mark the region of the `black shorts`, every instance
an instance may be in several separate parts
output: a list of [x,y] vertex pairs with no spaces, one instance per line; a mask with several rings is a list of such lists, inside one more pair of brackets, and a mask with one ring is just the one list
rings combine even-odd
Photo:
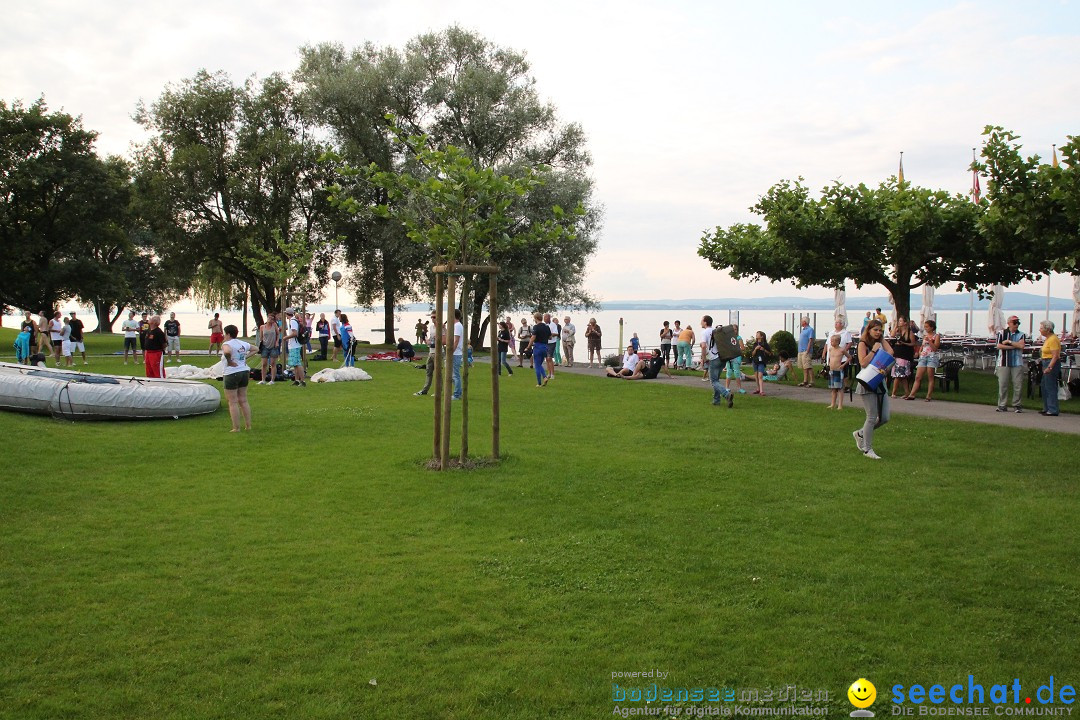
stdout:
[[333,338],[334,346],[335,348],[339,348],[342,347],[342,342],[340,336],[336,336]]
[[51,346],[54,347],[62,347],[63,341],[61,340],[51,340]]
[[134,351],[136,348],[136,338],[124,338],[124,351],[130,350]]
[[229,390],[235,390],[249,386],[248,385],[250,372],[237,372],[224,375],[224,389]]
[[520,340],[519,343],[518,350],[519,354],[525,352],[528,346],[529,342],[528,340]]

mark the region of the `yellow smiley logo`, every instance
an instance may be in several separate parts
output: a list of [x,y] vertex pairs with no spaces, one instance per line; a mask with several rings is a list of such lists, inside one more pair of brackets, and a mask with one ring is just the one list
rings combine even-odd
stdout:
[[864,678],[861,678],[852,683],[848,690],[848,698],[852,705],[860,709],[864,709],[873,704],[876,698],[876,688],[872,683]]

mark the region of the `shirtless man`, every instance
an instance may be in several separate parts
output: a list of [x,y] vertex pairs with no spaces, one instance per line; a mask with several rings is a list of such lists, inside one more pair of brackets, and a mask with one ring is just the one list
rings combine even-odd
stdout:
[[219,317],[219,313],[215,313],[213,319],[209,321],[208,328],[210,331],[210,336],[208,354],[213,354],[216,345],[217,350],[220,354],[222,344],[224,341],[223,325]]

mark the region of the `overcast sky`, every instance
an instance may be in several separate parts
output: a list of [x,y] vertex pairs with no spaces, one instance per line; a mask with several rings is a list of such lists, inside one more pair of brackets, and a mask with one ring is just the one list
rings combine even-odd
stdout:
[[[43,94],[49,106],[83,116],[85,127],[100,132],[99,151],[123,154],[144,136],[131,118],[138,100],[154,101],[166,84],[188,78],[201,68],[227,71],[235,80],[296,69],[299,46],[333,40],[351,48],[366,41],[399,47],[418,34],[458,24],[528,55],[540,94],[558,107],[561,119],[583,125],[593,157],[597,199],[606,209],[600,248],[590,264],[587,286],[605,300],[788,295],[789,286],[740,282],[712,269],[695,254],[703,229],[756,219],[747,209],[776,180],[803,176],[813,189],[834,181],[876,183],[896,173],[899,153],[904,150],[905,178],[915,184],[967,193],[972,179],[967,167],[985,124],[999,124],[1020,134],[1026,151],[1049,157],[1051,146],[1080,131],[1080,13],[1077,2],[739,2],[549,1],[529,4],[456,0],[284,2],[280,0],[168,3],[38,1],[6,7],[0,54],[0,98],[30,102]],[[1054,296],[1068,297],[1072,281],[1057,276],[1051,285]],[[1045,293],[1045,282],[1015,289]],[[819,288],[803,292],[816,298],[829,294]]]

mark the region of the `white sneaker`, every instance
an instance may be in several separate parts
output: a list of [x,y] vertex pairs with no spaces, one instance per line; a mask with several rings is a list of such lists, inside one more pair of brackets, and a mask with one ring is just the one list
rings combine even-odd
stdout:
[[256,384],[259,385],[265,385],[266,383],[266,381],[261,380]]
[[866,452],[865,447],[864,449],[862,430],[857,430],[852,433],[855,440],[857,447],[860,451]]
[[868,458],[875,460],[879,460],[883,459],[879,456],[871,449],[863,454]]
[[274,381],[272,380],[266,383],[268,385],[273,385],[274,383]]

